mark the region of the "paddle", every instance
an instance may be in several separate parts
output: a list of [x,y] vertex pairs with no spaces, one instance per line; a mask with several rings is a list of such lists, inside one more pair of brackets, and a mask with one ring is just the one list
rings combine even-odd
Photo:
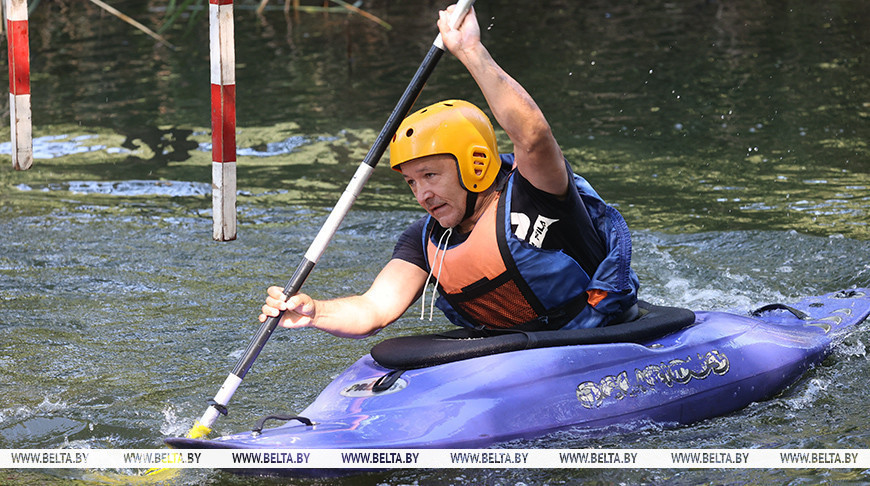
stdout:
[[[446,50],[439,34],[385,124],[342,195],[313,241],[283,292],[289,298],[298,292],[325,250],[385,151],[391,139],[401,122],[409,112],[428,78]],[[204,437],[211,431],[211,427],[221,414],[226,414],[228,403],[280,321],[283,311],[278,316],[268,318],[261,326],[249,344],[245,352],[227,378],[203,415],[188,432],[186,437],[195,439]],[[460,0],[450,19],[450,26],[457,27],[473,4],[475,0]]]

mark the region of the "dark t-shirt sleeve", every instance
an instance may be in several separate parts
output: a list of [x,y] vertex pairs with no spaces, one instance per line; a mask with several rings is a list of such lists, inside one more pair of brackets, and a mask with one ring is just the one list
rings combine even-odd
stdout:
[[392,258],[406,261],[415,265],[427,272],[429,271],[423,256],[422,235],[427,217],[425,216],[410,225],[399,237],[393,251]]

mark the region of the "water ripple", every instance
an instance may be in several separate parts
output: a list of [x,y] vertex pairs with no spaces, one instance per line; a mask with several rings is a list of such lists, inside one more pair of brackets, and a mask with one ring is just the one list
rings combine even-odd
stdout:
[[143,180],[129,180],[127,181],[71,181],[67,183],[62,183],[32,186],[25,184],[20,184],[15,187],[22,191],[38,190],[43,192],[62,191],[68,191],[75,194],[98,194],[118,196],[160,196],[183,197],[211,195],[211,184],[187,181]]

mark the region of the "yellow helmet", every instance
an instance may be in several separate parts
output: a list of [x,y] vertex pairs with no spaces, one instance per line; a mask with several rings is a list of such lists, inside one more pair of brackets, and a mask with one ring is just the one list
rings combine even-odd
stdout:
[[493,183],[500,169],[500,161],[493,127],[487,116],[473,104],[462,100],[448,100],[431,105],[412,114],[403,121],[394,136],[390,145],[390,167],[399,172],[399,165],[414,159],[431,155],[444,154],[452,155],[457,160],[460,182],[466,190],[477,193],[488,189]]

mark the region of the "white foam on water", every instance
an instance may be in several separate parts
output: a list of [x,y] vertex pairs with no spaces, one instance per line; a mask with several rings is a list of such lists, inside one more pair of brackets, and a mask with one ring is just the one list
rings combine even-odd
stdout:
[[802,410],[812,406],[819,398],[825,394],[829,383],[827,381],[817,378],[812,378],[808,383],[805,389],[801,395],[791,399],[785,400],[786,405],[793,410]]
[[[168,404],[162,411],[164,418],[164,420],[160,428],[160,432],[165,436],[181,437],[185,435],[188,427],[181,421],[179,419],[174,408]],[[191,421],[188,425],[194,423]]]
[[63,410],[67,410],[70,406],[66,403],[59,399],[54,400],[49,397],[43,397],[43,401],[34,407],[26,406],[21,406],[10,408],[0,409],[0,423],[12,419],[22,419],[27,418],[41,414],[49,414]]
[[264,150],[259,150],[252,147],[248,148],[241,148],[237,149],[237,155],[242,156],[246,156],[267,157],[285,154],[289,154],[299,147],[309,142],[306,137],[298,136],[292,136],[280,142],[275,142],[267,143]]
[[69,186],[70,192],[82,194],[105,194],[121,196],[131,196],[160,195],[177,197],[204,196],[211,194],[211,186],[207,183],[183,181],[164,181],[130,180],[113,182],[93,181],[70,181]]
[[[313,138],[298,136],[291,136],[279,142],[271,142],[255,147],[238,147],[236,151],[237,156],[269,157],[290,154],[300,147],[313,142],[328,141],[332,141],[337,140],[337,137],[319,137]],[[199,143],[198,150],[205,152],[211,152],[212,148],[212,143],[208,142]]]
[[835,354],[848,357],[858,357],[868,359],[867,348],[863,342],[859,338],[854,342],[850,342],[847,340],[839,344],[835,349]]
[[24,184],[19,184],[15,186],[18,190],[25,191],[39,190],[44,192],[61,191],[68,191],[74,194],[100,194],[116,196],[159,196],[182,197],[210,196],[212,191],[210,183],[183,181],[149,180],[130,180],[126,181],[72,181],[68,183],[39,186],[31,186]]
[[44,397],[43,401],[36,407],[36,412],[49,413],[64,410],[69,408],[68,404],[59,399],[57,401],[53,401],[48,397]]
[[[102,144],[86,144],[88,140],[96,139],[98,135],[83,135],[72,137],[66,134],[37,137],[32,140],[34,159],[53,159],[69,155],[103,151],[109,154],[131,154],[131,150],[121,147],[112,147]],[[301,146],[318,141],[333,141],[338,137],[320,137],[312,138],[296,135],[277,142],[270,142],[261,147],[238,147],[237,156],[269,157],[288,154],[293,152]],[[0,146],[0,154],[11,155],[12,147],[11,142],[2,142]],[[198,150],[208,152],[212,151],[212,145],[209,141],[198,144]]]
[[[68,155],[106,150],[110,153],[131,153],[127,149],[116,147],[110,148],[105,145],[100,144],[92,145],[87,145],[83,142],[96,138],[96,135],[85,135],[72,137],[65,135],[54,135],[37,137],[32,140],[33,148],[33,155],[34,159],[53,159]],[[0,153],[5,154],[11,154],[11,142],[0,143]]]

